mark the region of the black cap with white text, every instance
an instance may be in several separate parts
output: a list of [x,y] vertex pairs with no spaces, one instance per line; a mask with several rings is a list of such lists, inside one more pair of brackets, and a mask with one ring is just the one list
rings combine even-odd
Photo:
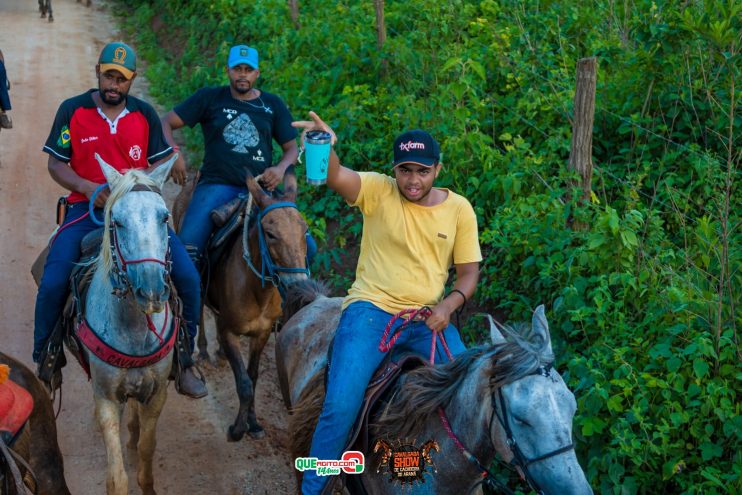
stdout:
[[419,129],[415,129],[403,133],[396,138],[394,144],[394,159],[393,166],[395,167],[401,164],[408,163],[416,164],[428,167],[432,166],[438,163],[440,159],[440,149],[438,144],[432,136],[427,132]]

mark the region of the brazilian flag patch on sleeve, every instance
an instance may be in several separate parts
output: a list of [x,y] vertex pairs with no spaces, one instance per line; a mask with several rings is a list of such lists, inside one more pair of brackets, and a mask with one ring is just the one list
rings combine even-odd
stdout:
[[57,145],[63,148],[70,148],[70,140],[71,140],[69,127],[66,124],[62,129],[58,138]]

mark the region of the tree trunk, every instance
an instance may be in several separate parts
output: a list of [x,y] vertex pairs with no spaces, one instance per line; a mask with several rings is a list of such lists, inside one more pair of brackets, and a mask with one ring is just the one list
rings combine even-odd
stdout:
[[592,141],[595,105],[596,83],[596,69],[597,65],[595,57],[580,59],[577,64],[576,87],[574,102],[574,113],[573,132],[569,164],[569,169],[577,171],[580,176],[580,185],[583,199],[589,201],[591,194],[591,182],[593,169],[592,154]]
[[[374,0],[375,11],[376,15],[377,43],[378,50],[381,54],[386,38],[386,30],[384,16],[384,0]],[[387,72],[388,64],[386,59],[382,59],[381,64],[381,70],[383,75]]]
[[294,27],[297,31],[300,27],[299,20],[299,15],[298,0],[289,0],[289,5],[291,17]]

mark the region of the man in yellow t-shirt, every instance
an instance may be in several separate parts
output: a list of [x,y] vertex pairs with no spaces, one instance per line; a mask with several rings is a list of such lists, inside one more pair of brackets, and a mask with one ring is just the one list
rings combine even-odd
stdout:
[[[450,322],[451,314],[473,295],[478,280],[481,257],[475,212],[465,198],[447,189],[432,187],[441,169],[439,145],[428,132],[413,129],[398,136],[394,144],[393,177],[372,172],[356,172],[341,165],[335,151],[331,151],[327,184],[351,205],[360,208],[364,218],[361,246],[355,281],[343,303],[343,310],[334,341],[324,404],[312,442],[309,456],[324,460],[339,460],[361,405],[367,384],[386,354],[379,350],[379,344],[387,324],[395,314],[404,309],[428,306],[432,311],[425,321],[413,322],[405,328],[396,342],[393,353],[412,352],[428,357],[430,350],[432,332],[442,332],[454,356],[466,350],[456,329]],[[317,476],[315,470],[304,471],[302,490],[304,495],[321,493],[328,480],[328,476]],[[330,133],[335,144],[335,133],[314,112],[310,112],[312,121],[294,122],[294,126],[306,130],[323,130]],[[456,269],[455,285],[448,294],[443,295],[450,266]],[[447,361],[446,356],[439,347],[436,351],[436,362]],[[399,318],[391,330],[391,336],[402,322]]]

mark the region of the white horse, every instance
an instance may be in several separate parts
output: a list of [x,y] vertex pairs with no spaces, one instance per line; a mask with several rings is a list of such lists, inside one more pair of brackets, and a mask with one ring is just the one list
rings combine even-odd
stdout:
[[[93,332],[102,345],[118,352],[116,360],[103,357],[87,344],[83,348],[89,361],[95,402],[95,410],[106,448],[108,462],[106,485],[108,495],[128,495],[128,483],[120,441],[120,423],[124,405],[128,401],[130,406],[129,447],[138,450],[138,484],[145,495],[155,494],[152,467],[156,440],[155,436],[156,424],[166,400],[168,378],[172,363],[172,346],[177,329],[173,321],[173,312],[169,306],[168,211],[160,191],[168,176],[175,156],[148,175],[142,171],[132,170],[123,175],[96,155],[111,191],[105,210],[103,242],[86,298],[83,330]],[[118,359],[123,355],[133,357],[127,361]]]
[[[511,463],[538,494],[593,494],[575,455],[572,437],[572,422],[576,407],[575,399],[556,370],[552,368],[553,357],[548,326],[542,305],[534,313],[531,327],[501,331],[491,322],[492,345],[470,349],[446,364],[421,367],[407,373],[397,385],[388,404],[371,418],[369,446],[374,452],[364,452],[367,466],[360,476],[347,475],[348,483],[360,481],[368,494],[434,494],[468,493],[480,490],[483,482],[509,492],[487,469],[497,456],[505,463]],[[288,292],[285,313],[287,320],[277,338],[276,351],[278,375],[285,401],[293,411],[289,427],[294,457],[306,456],[324,396],[323,378],[328,349],[339,320],[341,298],[326,298],[323,287],[311,282],[295,284]],[[424,474],[424,483],[404,485],[397,479],[390,481],[389,459],[393,453],[389,448],[416,438],[435,465]]]

